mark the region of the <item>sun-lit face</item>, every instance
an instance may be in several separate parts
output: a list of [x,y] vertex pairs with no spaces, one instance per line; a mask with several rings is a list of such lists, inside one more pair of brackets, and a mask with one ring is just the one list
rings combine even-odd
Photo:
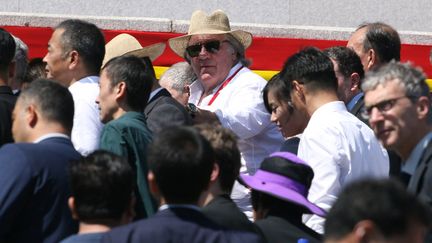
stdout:
[[215,40],[220,41],[220,45],[219,50],[213,53],[210,52],[203,47],[202,47],[200,52],[198,56],[190,58],[192,68],[200,81],[204,87],[206,91],[212,90],[226,79],[230,70],[235,64],[236,58],[236,54],[234,50],[231,46],[226,40],[226,35],[195,35],[190,38],[188,45],[189,46],[195,45],[200,43],[204,43]]
[[363,42],[364,42],[366,32],[366,28],[361,28],[353,33],[349,39],[348,44],[347,42],[347,47],[351,49],[359,56],[365,72],[366,72],[372,67],[369,61],[369,57],[367,51],[369,50],[364,50]]
[[307,119],[300,111],[296,110],[290,102],[285,101],[278,99],[273,90],[268,91],[268,102],[271,109],[271,121],[276,124],[278,128],[284,137],[291,137],[296,135],[302,133],[307,124]]
[[56,29],[53,33],[48,43],[48,51],[43,60],[46,64],[47,78],[52,79],[59,82],[63,85],[67,87],[70,85],[71,80],[70,76],[69,63],[69,55],[66,53],[65,55],[61,42],[61,36],[65,29]]
[[402,151],[412,139],[410,139],[412,131],[416,128],[416,123],[418,125],[416,108],[415,104],[407,97],[403,88],[395,81],[390,81],[383,85],[378,85],[375,89],[367,91],[365,94],[365,107],[370,107],[390,101],[392,104],[387,111],[383,112],[379,111],[376,107],[372,108],[369,120],[370,125],[376,136],[386,148],[398,151]]
[[114,119],[115,119],[115,113],[119,110],[119,106],[117,102],[116,93],[116,87],[111,87],[111,82],[107,75],[105,68],[101,74],[99,82],[100,86],[100,90],[96,102],[98,104],[100,112],[100,119],[102,123],[106,123]]

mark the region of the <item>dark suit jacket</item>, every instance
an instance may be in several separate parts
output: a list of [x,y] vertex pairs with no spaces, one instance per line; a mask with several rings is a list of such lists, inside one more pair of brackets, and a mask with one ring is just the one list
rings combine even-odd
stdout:
[[124,226],[113,229],[104,236],[102,242],[122,243],[129,242],[176,243],[202,243],[225,242],[261,242],[257,235],[251,233],[234,231],[228,231],[214,223],[207,218],[200,212],[194,209],[180,207],[182,208],[171,208],[160,211],[152,217]]
[[192,125],[192,121],[191,118],[184,107],[172,97],[169,92],[165,89],[161,89],[148,103],[144,110],[147,120],[146,120],[148,128],[154,133],[158,133],[160,131],[164,128],[169,126],[182,125]]
[[266,241],[270,243],[297,243],[298,240],[302,238],[307,239],[309,243],[321,242],[321,236],[317,233],[300,222],[296,224],[289,220],[285,218],[273,215],[269,215],[265,219],[257,220],[255,223],[264,235]]
[[16,101],[17,98],[13,93],[10,87],[8,86],[0,86],[0,147],[4,144],[8,143],[13,142],[12,134],[11,130],[12,126],[12,121],[11,117]]
[[428,205],[432,211],[432,162],[431,164],[432,158],[432,142],[430,142],[424,151],[416,169],[413,176],[411,178],[408,185],[408,190],[418,196],[418,198]]
[[77,223],[72,220],[70,211],[67,205],[67,200],[70,195],[67,171],[69,161],[79,159],[80,155],[74,148],[70,140],[66,138],[56,137],[46,139],[38,143],[21,143],[4,145],[0,150],[0,242],[57,242],[77,231]]
[[202,213],[210,219],[216,223],[229,229],[235,230],[246,231],[257,233],[258,231],[255,225],[250,221],[248,219],[245,214],[241,212],[237,206],[228,195],[223,195],[213,199],[209,204],[202,208]]

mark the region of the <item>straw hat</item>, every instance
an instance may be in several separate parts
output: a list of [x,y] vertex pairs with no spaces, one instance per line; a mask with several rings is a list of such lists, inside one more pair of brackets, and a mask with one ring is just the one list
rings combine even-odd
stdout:
[[[283,200],[296,204],[305,208],[310,213],[322,216],[326,215],[325,211],[316,205],[307,200],[310,183],[307,178],[313,179],[313,172],[312,168],[294,154],[287,152],[277,152],[272,154],[262,162],[259,170],[253,175],[240,174],[240,181],[244,184],[253,189],[270,195]],[[284,163],[283,163],[273,158],[282,158]]]
[[169,44],[172,50],[179,56],[184,57],[184,53],[187,46],[189,40],[191,36],[195,35],[208,34],[226,34],[228,33],[232,35],[243,45],[245,49],[251,45],[252,41],[252,34],[248,32],[240,30],[231,30],[228,17],[222,10],[215,10],[212,14],[208,15],[202,10],[196,10],[192,15],[190,22],[189,30],[187,35],[182,36],[169,39]]
[[111,41],[106,44],[105,48],[106,50],[104,59],[102,65],[103,66],[111,59],[118,56],[127,55],[131,55],[139,57],[149,57],[152,62],[154,60],[162,54],[166,46],[166,43],[158,43],[144,47],[142,46],[136,38],[131,35],[123,33],[116,36]]

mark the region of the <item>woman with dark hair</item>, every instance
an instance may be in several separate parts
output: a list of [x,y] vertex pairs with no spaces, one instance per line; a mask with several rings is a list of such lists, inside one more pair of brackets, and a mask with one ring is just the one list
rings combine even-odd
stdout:
[[281,147],[280,151],[285,151],[297,154],[298,146],[300,140],[300,136],[307,124],[309,116],[300,112],[296,109],[291,101],[291,96],[290,94],[291,90],[290,83],[285,82],[281,79],[279,74],[275,74],[268,82],[263,90],[263,96],[264,104],[267,110],[271,115],[271,121],[275,123],[286,140]]

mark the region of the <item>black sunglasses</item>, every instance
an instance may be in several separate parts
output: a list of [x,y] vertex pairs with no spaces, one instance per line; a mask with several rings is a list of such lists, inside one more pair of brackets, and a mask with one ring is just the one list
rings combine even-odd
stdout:
[[[186,49],[187,54],[191,57],[197,57],[201,51],[203,46],[206,50],[208,52],[213,54],[217,52],[220,49],[221,41],[215,40],[214,40],[206,42],[193,45],[189,46]],[[224,41],[222,41],[222,42],[226,42]]]

